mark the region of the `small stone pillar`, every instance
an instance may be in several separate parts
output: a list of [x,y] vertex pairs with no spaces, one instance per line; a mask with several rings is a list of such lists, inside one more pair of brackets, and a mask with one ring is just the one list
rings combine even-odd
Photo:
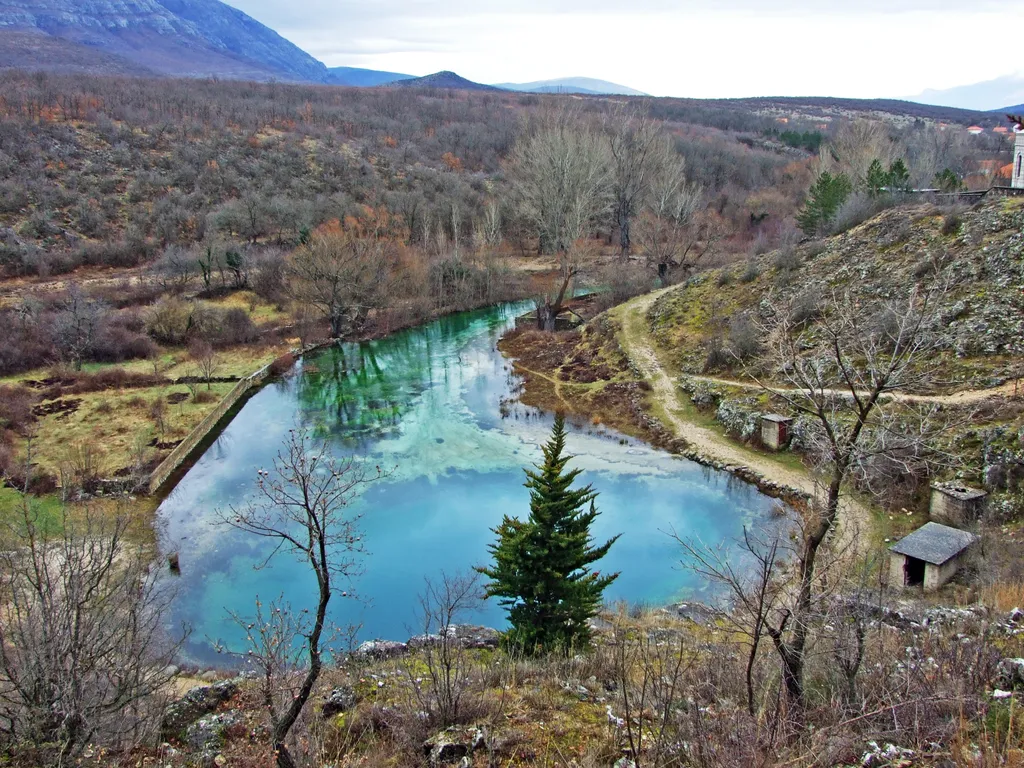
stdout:
[[984,491],[950,483],[935,483],[932,488],[929,516],[932,521],[953,527],[964,529],[970,527],[979,521],[984,510],[985,500],[988,494]]
[[763,445],[771,450],[778,451],[784,450],[788,446],[791,439],[791,426],[794,421],[793,417],[787,417],[776,414],[768,414],[761,417],[761,441]]

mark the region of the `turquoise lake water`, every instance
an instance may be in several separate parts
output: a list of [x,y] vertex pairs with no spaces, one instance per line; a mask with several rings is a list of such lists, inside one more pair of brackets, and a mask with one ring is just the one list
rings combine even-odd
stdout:
[[[527,305],[508,305],[449,317],[377,341],[336,346],[299,361],[292,373],[255,394],[161,504],[159,514],[163,549],[180,552],[181,570],[171,623],[193,628],[185,655],[197,664],[225,662],[213,652],[214,640],[238,646],[240,635],[226,611],[250,614],[257,595],[265,603],[283,594],[295,609],[315,605],[315,586],[307,568],[284,552],[275,556],[267,568],[257,569],[271,551],[267,542],[215,524],[218,509],[243,504],[252,495],[257,470],[269,467],[288,430],[300,424],[329,439],[339,455],[353,452],[395,472],[372,486],[357,503],[367,550],[362,575],[348,586],[360,599],[333,598],[330,617],[339,624],[361,623],[360,638],[404,639],[416,632],[416,601],[426,578],[459,573],[486,562],[492,529],[506,515],[528,515],[528,492],[523,486],[523,467],[539,460],[552,417],[512,402],[519,381],[495,345]],[[680,565],[680,551],[668,532],[729,548],[746,525],[761,529],[776,525],[771,511],[776,503],[743,481],[677,458],[604,428],[571,424],[568,449],[598,493],[599,518],[592,533],[600,541],[621,532],[622,536],[598,568],[622,573],[607,593],[609,600],[661,604],[702,595],[705,585]],[[504,615],[497,605],[485,604],[466,620],[501,627]]]

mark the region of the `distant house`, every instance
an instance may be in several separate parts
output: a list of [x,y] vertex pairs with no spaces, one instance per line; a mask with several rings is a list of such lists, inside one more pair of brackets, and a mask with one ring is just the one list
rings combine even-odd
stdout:
[[984,133],[984,128],[977,126],[971,126],[967,128],[967,132],[972,135],[979,135]]
[[1010,131],[1007,127],[1003,126],[998,126],[993,129],[994,133],[1002,134],[1006,134],[1008,135]]
[[890,548],[890,584],[897,587],[913,587],[920,586],[927,591],[938,589],[949,581],[958,571],[968,550],[978,541],[978,537],[971,533],[933,522],[928,523]]

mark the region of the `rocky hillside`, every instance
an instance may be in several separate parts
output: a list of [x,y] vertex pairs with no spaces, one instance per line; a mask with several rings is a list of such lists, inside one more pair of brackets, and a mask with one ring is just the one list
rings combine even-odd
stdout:
[[190,77],[215,77],[237,79],[327,82],[331,79],[324,65],[270,29],[240,11],[216,0],[0,0],[0,61],[4,66],[55,71],[86,71],[107,74],[157,74]]
[[648,318],[663,357],[682,373],[722,375],[753,368],[763,375],[771,375],[771,362],[765,359],[757,336],[759,323],[770,313],[772,304],[791,306],[798,319],[811,323],[832,292],[851,291],[867,314],[883,300],[905,295],[908,285],[944,285],[947,289],[939,296],[935,322],[941,338],[942,374],[933,384],[935,392],[992,387],[1015,375],[1024,352],[1024,200],[993,198],[965,211],[943,210],[930,206],[892,209],[836,238],[767,254],[746,263],[701,274],[653,304]]

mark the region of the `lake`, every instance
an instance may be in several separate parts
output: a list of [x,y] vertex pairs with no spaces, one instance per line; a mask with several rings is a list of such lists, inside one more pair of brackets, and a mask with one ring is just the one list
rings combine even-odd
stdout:
[[[528,303],[457,314],[376,341],[335,345],[297,362],[293,372],[256,393],[183,477],[159,508],[162,548],[180,553],[181,572],[170,623],[193,627],[185,659],[200,665],[226,662],[213,651],[214,640],[238,646],[241,636],[226,611],[251,614],[256,595],[265,603],[283,594],[294,609],[315,607],[316,588],[307,566],[280,552],[262,569],[271,547],[268,542],[216,524],[217,511],[244,504],[253,493],[258,469],[269,468],[289,429],[303,425],[329,441],[338,455],[354,453],[395,472],[371,486],[352,508],[361,514],[366,548],[364,571],[351,585],[338,586],[355,592],[359,599],[333,598],[330,617],[340,624],[361,624],[360,639],[402,639],[422,630],[416,626],[417,599],[427,578],[459,573],[486,562],[493,527],[506,515],[528,515],[523,468],[540,460],[539,445],[547,439],[553,417],[514,402],[519,380],[495,345]],[[776,502],[728,473],[712,471],[601,427],[570,424],[568,449],[598,494],[599,517],[592,532],[598,541],[623,534],[598,569],[622,573],[606,594],[609,600],[656,604],[702,596],[707,586],[680,565],[680,550],[668,532],[730,547],[746,525],[760,529],[776,525],[772,510]],[[501,628],[504,614],[496,604],[485,604],[465,620]]]

